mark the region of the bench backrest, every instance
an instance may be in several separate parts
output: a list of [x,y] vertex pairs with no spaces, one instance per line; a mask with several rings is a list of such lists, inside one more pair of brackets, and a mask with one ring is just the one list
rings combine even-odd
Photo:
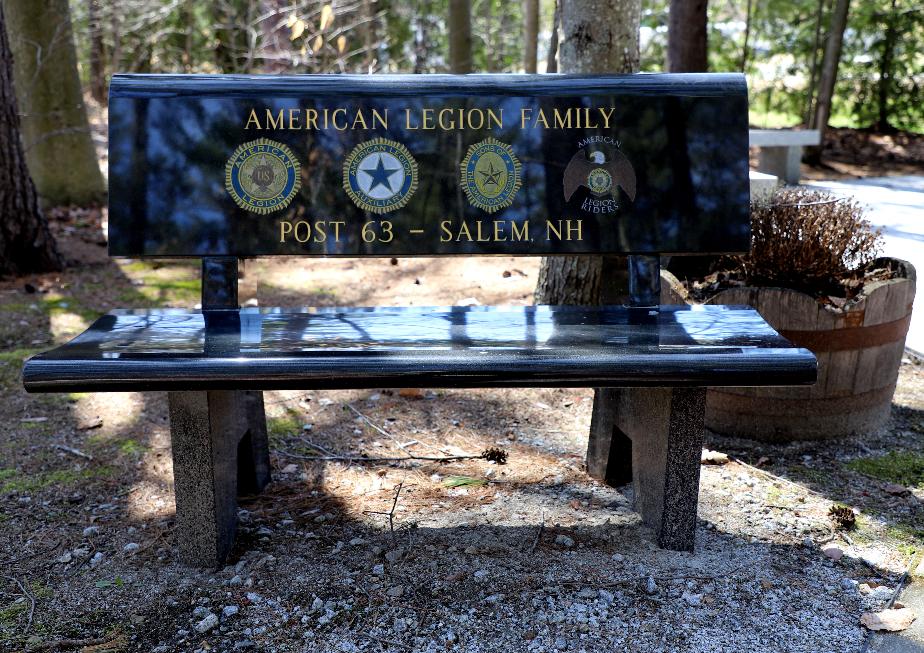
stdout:
[[109,239],[111,256],[253,257],[262,255],[373,256],[480,254],[535,255],[568,254],[676,254],[742,252],[749,248],[747,98],[744,77],[736,74],[623,75],[619,76],[524,75],[316,76],[115,75],[110,86]]

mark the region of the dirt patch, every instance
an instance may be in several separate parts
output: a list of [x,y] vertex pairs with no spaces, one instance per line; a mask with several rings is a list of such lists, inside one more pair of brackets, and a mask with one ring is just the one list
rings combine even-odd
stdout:
[[[852,461],[924,449],[924,373],[914,365],[903,366],[891,428],[855,441],[774,447],[710,436],[709,448],[732,453],[731,463],[703,467],[696,554],[659,551],[631,508],[631,489],[611,489],[588,479],[582,467],[593,397],[591,389],[266,392],[274,479],[266,494],[242,501],[240,537],[228,566],[215,572],[189,570],[176,563],[172,474],[165,396],[157,392],[26,396],[18,379],[23,357],[75,334],[101,312],[117,306],[194,306],[198,301],[197,267],[189,262],[106,261],[48,275],[0,283],[0,558],[0,647],[17,651],[69,639],[71,650],[156,651],[543,651],[556,650],[787,651],[856,650],[865,634],[858,620],[864,609],[880,606],[921,546],[921,489],[913,486],[900,493]],[[530,304],[538,260],[499,258],[337,260],[265,259],[249,265],[245,297],[261,305],[354,304]],[[399,459],[477,454],[494,446],[508,454],[506,465],[480,460],[432,461]],[[838,531],[828,515],[834,502],[858,509],[856,530]],[[371,465],[307,459],[320,452],[396,459]],[[845,552],[837,562],[820,550],[833,543]],[[862,593],[859,583],[884,587],[875,596]],[[478,481],[457,485],[456,476]]]

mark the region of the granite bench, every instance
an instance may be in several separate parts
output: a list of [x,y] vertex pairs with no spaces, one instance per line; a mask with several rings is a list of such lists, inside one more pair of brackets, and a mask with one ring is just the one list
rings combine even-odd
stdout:
[[751,129],[749,133],[749,146],[760,148],[758,167],[759,172],[770,174],[784,180],[786,184],[797,185],[801,177],[801,164],[803,147],[820,145],[820,130],[766,129]]
[[[168,393],[180,558],[193,566],[221,565],[235,541],[238,495],[259,492],[270,482],[270,459],[262,392],[267,390],[428,387],[597,387],[587,458],[589,474],[615,486],[633,482],[636,507],[662,548],[693,549],[706,386],[806,384],[816,378],[813,354],[792,346],[749,307],[660,305],[659,256],[746,251],[749,243],[746,87],[740,75],[695,74],[618,76],[221,76],[117,75],[112,79],[109,107],[109,250],[111,257],[202,259],[201,309],[118,309],[101,317],[76,339],[26,361],[22,377],[29,392],[144,391]],[[237,283],[240,259],[262,256],[375,257],[478,255],[604,256],[603,306],[240,308]],[[617,286],[617,268],[629,267],[629,288]]]

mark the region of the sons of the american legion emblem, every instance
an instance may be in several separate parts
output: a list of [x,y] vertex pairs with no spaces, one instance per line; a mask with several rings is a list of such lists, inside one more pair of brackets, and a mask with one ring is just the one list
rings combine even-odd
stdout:
[[300,187],[300,166],[292,151],[281,143],[266,139],[259,139],[240,145],[226,163],[225,186],[235,203],[242,208],[260,214],[265,214],[285,208],[294,198]]
[[510,145],[492,138],[488,138],[471,146],[461,164],[461,184],[471,204],[489,213],[493,213],[511,204],[521,184],[520,174],[521,166]]
[[378,214],[389,212],[401,208],[407,204],[417,187],[418,181],[418,168],[417,163],[405,146],[397,142],[383,138],[377,138],[359,144],[350,152],[343,166],[343,187],[356,205],[362,209]]

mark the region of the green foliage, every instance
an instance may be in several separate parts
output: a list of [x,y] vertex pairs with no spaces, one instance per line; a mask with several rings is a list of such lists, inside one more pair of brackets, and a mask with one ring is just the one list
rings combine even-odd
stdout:
[[[755,125],[771,127],[793,126],[804,122],[811,106],[821,65],[825,40],[829,27],[833,0],[752,0],[747,52],[744,47],[745,27],[748,23],[747,0],[712,0],[709,4],[709,68],[715,72],[742,71],[748,76],[751,120]],[[851,3],[833,102],[831,123],[838,126],[863,127],[875,125],[880,119],[879,98],[881,72],[886,70],[885,105],[889,124],[902,129],[924,132],[924,97],[921,92],[924,57],[917,35],[924,31],[924,12],[915,0],[866,0]],[[651,0],[643,4],[641,70],[655,72],[665,70],[669,0]],[[887,46],[892,43],[891,58],[886,59]],[[821,28],[816,42],[816,27]]]
[[848,462],[846,466],[852,470],[872,477],[910,487],[916,487],[924,489],[924,455],[915,452],[905,451],[892,451],[880,457],[861,458]]

